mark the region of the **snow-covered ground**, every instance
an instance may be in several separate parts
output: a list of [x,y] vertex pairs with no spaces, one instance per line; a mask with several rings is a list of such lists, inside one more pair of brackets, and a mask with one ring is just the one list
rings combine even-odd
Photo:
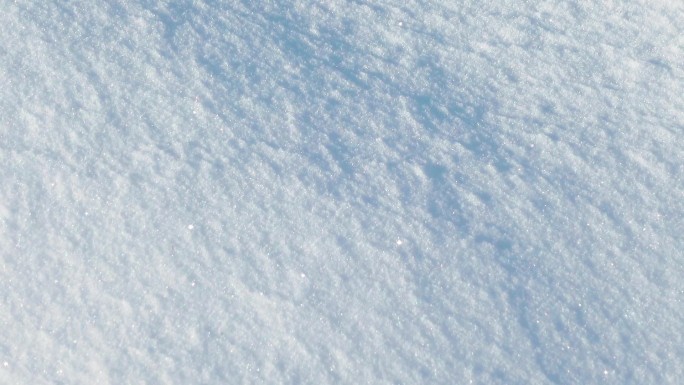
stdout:
[[229,1],[17,0],[0,5],[0,383],[5,384],[464,384],[677,384],[684,378],[684,2],[673,0],[578,1],[320,0]]

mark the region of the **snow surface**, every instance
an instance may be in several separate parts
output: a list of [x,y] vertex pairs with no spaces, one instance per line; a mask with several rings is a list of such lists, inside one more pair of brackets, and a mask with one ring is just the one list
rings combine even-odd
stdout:
[[684,5],[678,0],[573,1],[321,0],[229,1],[7,0],[0,13],[0,384],[225,384],[229,383],[344,384],[676,384],[684,378]]

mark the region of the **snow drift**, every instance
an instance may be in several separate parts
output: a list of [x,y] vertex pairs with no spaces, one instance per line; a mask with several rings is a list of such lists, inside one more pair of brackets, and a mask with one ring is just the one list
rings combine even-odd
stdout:
[[587,2],[451,1],[90,1],[7,2],[0,14],[0,291],[0,382],[17,384],[340,383],[622,384],[675,383],[684,377],[684,179],[684,6],[674,1]]

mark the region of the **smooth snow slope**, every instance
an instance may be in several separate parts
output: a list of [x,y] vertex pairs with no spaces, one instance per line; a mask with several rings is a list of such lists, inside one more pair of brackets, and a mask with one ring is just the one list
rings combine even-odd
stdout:
[[681,1],[484,1],[412,0],[166,1],[19,0],[2,2],[0,16],[0,384],[228,384],[232,383],[343,384],[676,384],[684,378],[684,5]]

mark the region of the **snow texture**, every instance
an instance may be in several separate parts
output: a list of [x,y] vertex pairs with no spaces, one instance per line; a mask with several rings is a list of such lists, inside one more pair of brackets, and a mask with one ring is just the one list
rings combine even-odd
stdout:
[[0,384],[462,384],[677,384],[684,376],[684,3],[674,0],[576,1],[320,0],[136,0],[6,0],[0,16]]

